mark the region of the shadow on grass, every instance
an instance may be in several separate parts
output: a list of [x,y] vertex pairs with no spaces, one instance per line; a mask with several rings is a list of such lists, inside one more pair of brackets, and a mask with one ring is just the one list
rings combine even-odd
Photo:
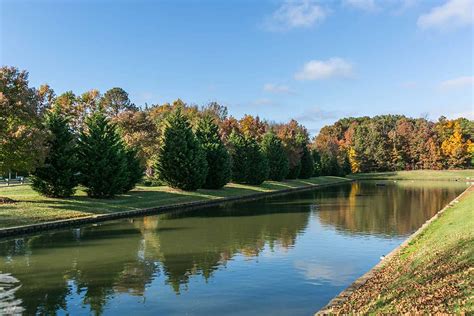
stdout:
[[25,207],[24,203],[30,203],[40,208],[47,208],[65,211],[78,211],[93,214],[99,214],[141,209],[186,202],[208,200],[223,198],[232,196],[247,195],[262,192],[277,190],[294,187],[286,184],[279,185],[271,183],[266,183],[260,186],[240,185],[231,186],[216,190],[209,190],[201,189],[197,191],[190,192],[171,189],[165,189],[169,191],[153,190],[153,187],[139,188],[126,194],[121,195],[108,199],[97,199],[84,196],[74,196],[69,198],[57,199],[43,199],[35,200],[29,199],[20,201],[15,205],[3,205],[2,209],[6,211],[13,211],[21,206]]

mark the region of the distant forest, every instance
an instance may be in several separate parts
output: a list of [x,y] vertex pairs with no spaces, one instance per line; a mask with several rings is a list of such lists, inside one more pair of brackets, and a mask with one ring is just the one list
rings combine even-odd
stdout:
[[336,160],[342,166],[345,160],[349,161],[351,172],[389,171],[423,169],[431,169],[435,170],[473,167],[474,161],[474,122],[464,118],[450,120],[445,117],[440,117],[436,123],[423,118],[415,119],[400,115],[383,115],[372,117],[344,118],[329,126],[325,126],[315,138],[311,146],[319,155],[321,160]]

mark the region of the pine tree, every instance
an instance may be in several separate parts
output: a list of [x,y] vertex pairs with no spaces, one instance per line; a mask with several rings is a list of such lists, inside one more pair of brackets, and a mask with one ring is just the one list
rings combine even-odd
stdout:
[[230,181],[231,173],[231,163],[230,156],[219,135],[219,128],[214,122],[214,118],[208,115],[201,119],[198,124],[196,132],[196,136],[205,150],[206,158],[208,166],[208,173],[203,187],[209,189],[217,189],[221,188]]
[[289,164],[287,156],[281,140],[278,138],[274,132],[270,131],[265,134],[261,144],[262,150],[266,157],[269,165],[269,172],[268,179],[276,181],[282,181],[287,175],[289,171]]
[[289,171],[286,177],[286,179],[294,179],[298,178],[299,175],[301,170],[302,165],[301,164],[301,157],[299,160],[295,161],[293,166],[290,166]]
[[340,176],[345,176],[351,173],[351,165],[348,153],[346,150],[340,150],[340,151],[337,158],[338,162],[337,163],[338,166],[337,171],[337,175]]
[[311,152],[314,164],[313,173],[314,178],[322,175],[321,164],[321,158],[319,152],[315,149],[314,148]]
[[160,179],[173,188],[192,191],[202,187],[206,180],[208,169],[205,152],[200,143],[194,134],[188,121],[182,112],[179,107],[167,116],[164,122],[160,140],[160,148],[154,168]]
[[69,125],[69,120],[65,117],[61,115],[58,109],[54,109],[45,116],[45,128],[49,134],[46,146],[49,149],[43,165],[35,170],[32,179],[32,188],[36,191],[45,196],[52,197],[67,197],[75,194],[75,188],[78,184],[77,170],[78,166],[74,137]]
[[145,167],[142,166],[138,157],[137,150],[128,146],[125,150],[126,166],[127,164],[126,173],[126,180],[122,192],[127,192],[133,189],[138,182],[140,182],[143,177]]
[[257,142],[254,138],[246,137],[234,132],[232,132],[228,139],[232,161],[232,180],[237,183],[242,183],[256,185],[261,184],[268,176],[268,163],[266,158]]
[[85,127],[80,134],[78,146],[78,155],[80,163],[80,183],[86,187],[86,192],[90,197],[101,198],[107,198],[119,193],[123,193],[126,189],[128,172],[126,155],[124,145],[116,129],[115,125],[109,122],[103,112],[96,112],[85,119]]
[[321,175],[328,176],[335,176],[339,174],[339,168],[336,157],[331,155],[327,153],[322,153],[321,156]]
[[314,170],[314,162],[311,153],[305,143],[303,146],[303,151],[301,159],[301,169],[298,178],[305,179],[312,177]]

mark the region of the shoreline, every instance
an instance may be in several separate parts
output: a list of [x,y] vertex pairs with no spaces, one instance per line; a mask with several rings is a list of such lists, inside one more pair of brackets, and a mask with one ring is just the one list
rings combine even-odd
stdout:
[[47,231],[80,225],[102,222],[112,220],[150,215],[156,215],[180,209],[185,210],[201,209],[213,206],[219,206],[228,203],[246,202],[271,197],[281,196],[293,193],[309,191],[321,188],[353,182],[357,180],[346,178],[341,178],[341,180],[323,184],[313,184],[305,186],[284,189],[266,192],[261,192],[244,195],[225,197],[216,199],[177,203],[148,208],[104,214],[93,215],[75,218],[51,221],[26,225],[9,227],[0,229],[0,239],[38,233],[39,232]]
[[472,182],[468,187],[445,206],[429,219],[419,228],[404,241],[400,245],[395,248],[366,273],[359,277],[318,311],[314,315],[316,316],[333,314],[333,310],[335,307],[344,303],[348,300],[352,293],[354,292],[362,286],[378,272],[382,267],[396,256],[403,249],[409,245],[411,241],[419,235],[433,222],[450,207],[459,201],[459,199],[469,191],[474,185]]

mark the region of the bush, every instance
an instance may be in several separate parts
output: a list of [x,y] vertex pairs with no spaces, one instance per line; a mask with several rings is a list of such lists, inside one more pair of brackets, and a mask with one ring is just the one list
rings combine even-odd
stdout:
[[204,149],[208,166],[208,173],[203,187],[209,189],[217,189],[221,188],[230,181],[231,173],[231,163],[230,156],[221,139],[220,138],[218,126],[214,123],[214,119],[210,116],[206,116],[199,121],[196,132],[196,136],[200,142]]
[[127,158],[124,145],[116,129],[115,125],[111,124],[102,112],[95,112],[85,120],[85,127],[80,134],[78,146],[78,155],[80,162],[80,183],[86,187],[86,191],[89,196],[97,198],[110,197],[127,190],[127,178],[129,174],[128,169]]
[[239,134],[232,132],[228,139],[232,161],[232,180],[237,183],[257,185],[261,184],[268,176],[268,163],[266,158],[257,142],[254,138],[245,137]]
[[303,151],[301,159],[301,169],[298,178],[305,179],[307,179],[313,176],[314,168],[314,162],[311,154],[307,146],[305,144],[303,147]]
[[282,181],[287,175],[289,171],[289,162],[281,140],[273,132],[269,132],[264,135],[261,145],[262,151],[267,159],[269,167],[268,179],[276,181]]
[[75,194],[75,188],[78,184],[77,170],[78,166],[74,136],[70,129],[68,119],[60,114],[58,110],[54,109],[53,111],[48,113],[45,118],[45,129],[49,132],[49,137],[46,144],[48,152],[43,165],[35,170],[32,179],[32,188],[36,191],[45,196],[52,197],[67,197]]
[[160,140],[160,148],[154,168],[159,178],[171,187],[191,191],[198,189],[205,183],[208,171],[208,167],[205,153],[201,145],[192,131],[189,123],[179,107],[174,112],[167,116],[164,122],[162,133]]

